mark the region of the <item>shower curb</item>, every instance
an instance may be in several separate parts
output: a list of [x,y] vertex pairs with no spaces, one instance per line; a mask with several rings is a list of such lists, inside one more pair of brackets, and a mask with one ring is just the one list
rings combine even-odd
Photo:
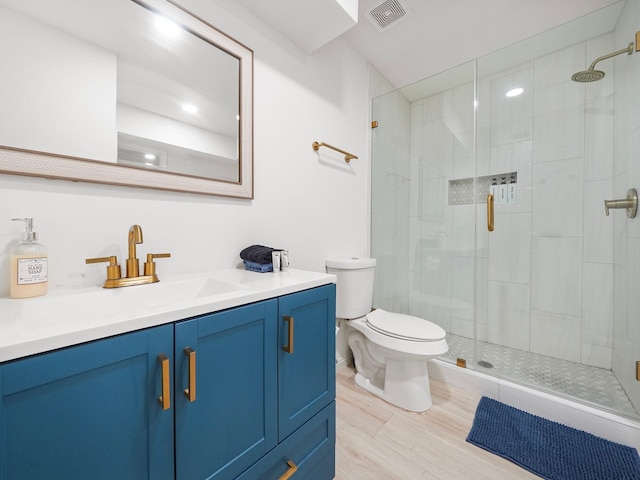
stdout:
[[640,422],[604,411],[511,382],[465,368],[461,368],[447,362],[437,359],[428,360],[430,378],[458,387],[477,394],[489,397],[525,411],[610,440],[633,447],[640,451]]

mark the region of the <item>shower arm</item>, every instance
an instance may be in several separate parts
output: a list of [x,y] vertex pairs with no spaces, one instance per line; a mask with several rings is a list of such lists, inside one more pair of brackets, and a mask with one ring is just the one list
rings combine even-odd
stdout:
[[600,57],[593,61],[591,65],[588,70],[590,71],[594,70],[596,64],[601,61],[621,54],[626,53],[629,55],[633,54],[634,42],[630,42],[627,48],[608,54]]

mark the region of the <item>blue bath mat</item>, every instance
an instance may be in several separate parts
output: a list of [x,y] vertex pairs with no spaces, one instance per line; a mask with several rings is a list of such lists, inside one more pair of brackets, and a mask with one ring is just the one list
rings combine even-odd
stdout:
[[483,396],[478,405],[472,427],[468,436],[467,441],[517,464],[542,478],[553,480],[640,480],[640,458],[636,449],[604,439],[582,431],[531,414]]

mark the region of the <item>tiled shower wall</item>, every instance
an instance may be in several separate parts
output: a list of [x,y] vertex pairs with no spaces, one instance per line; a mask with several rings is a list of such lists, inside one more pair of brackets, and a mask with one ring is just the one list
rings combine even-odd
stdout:
[[[612,33],[479,79],[477,117],[474,124],[474,80],[409,104],[398,94],[386,95],[381,103],[374,102],[374,117],[381,125],[374,133],[373,184],[373,253],[380,261],[375,294],[376,305],[421,316],[442,325],[448,332],[474,338],[493,343],[604,368],[612,368],[613,221],[619,212],[604,216],[603,199],[613,198],[613,65],[608,68],[605,80],[590,85],[571,82],[571,73],[582,69],[594,58],[615,50]],[[518,204],[496,205],[495,232],[486,232],[486,204],[448,205],[448,181],[503,172],[518,172]],[[515,86],[524,87],[524,94],[508,99],[503,93]],[[404,145],[406,131],[410,131],[409,152]]]
[[[604,215],[603,200],[612,197],[613,119],[613,68],[600,83],[582,84],[571,81],[571,73],[583,69],[588,60],[612,51],[613,35],[605,35],[537,59],[506,71],[479,79],[477,173],[481,174],[514,170],[518,172],[518,204],[496,205],[496,229],[490,234],[479,221],[477,232],[481,260],[477,263],[479,286],[486,279],[486,315],[480,314],[478,338],[492,343],[603,368],[611,368],[612,338],[613,221]],[[504,93],[515,86],[523,86],[524,94],[508,99]]]
[[408,213],[415,208],[415,202],[409,195],[414,193],[411,187],[412,174],[409,167],[410,131],[409,117],[410,107],[409,103],[397,90],[379,97],[373,103],[371,116],[378,121],[379,127],[372,130],[372,182],[371,205],[372,227],[372,252],[377,261],[374,290],[374,306],[398,312],[408,312],[408,297],[410,289],[408,274],[412,258],[409,231],[412,218]]

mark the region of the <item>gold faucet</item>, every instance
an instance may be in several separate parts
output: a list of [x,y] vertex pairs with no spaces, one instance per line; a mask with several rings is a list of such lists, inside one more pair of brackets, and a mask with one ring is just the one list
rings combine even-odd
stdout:
[[142,228],[137,224],[130,227],[128,235],[128,251],[129,257],[126,264],[126,277],[121,277],[121,269],[117,262],[117,256],[112,256],[86,259],[86,264],[108,262],[107,271],[107,278],[103,286],[105,288],[113,288],[158,282],[159,279],[156,273],[154,258],[167,258],[171,256],[169,253],[155,254],[147,253],[147,262],[144,263],[144,275],[140,275],[139,268],[139,262],[136,251],[136,244],[143,244]]
[[126,265],[126,277],[130,278],[139,277],[139,262],[136,253],[136,244],[143,244],[143,238],[141,226],[136,224],[130,227],[128,234],[128,252],[129,256]]

